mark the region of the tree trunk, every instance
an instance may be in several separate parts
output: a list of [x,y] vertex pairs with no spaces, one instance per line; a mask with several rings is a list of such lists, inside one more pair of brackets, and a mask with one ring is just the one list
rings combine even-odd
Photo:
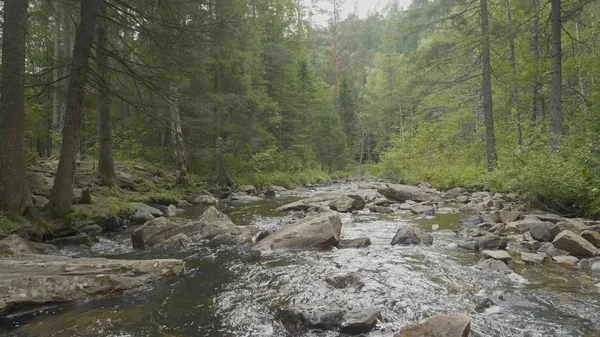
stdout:
[[557,137],[560,137],[563,133],[562,91],[562,67],[561,34],[561,0],[552,0],[551,3],[551,42],[551,53],[552,57],[551,64],[551,70],[552,74],[551,79],[551,96],[550,121],[550,130],[553,136],[552,146],[556,149],[557,143]]
[[28,1],[23,0],[4,1],[4,8],[1,76],[0,89],[0,209],[11,213],[24,214],[27,209],[33,205],[27,181],[24,140],[25,132],[25,69],[28,8]]
[[[96,49],[97,75],[100,82],[99,95],[100,93],[100,104],[98,108],[98,141],[99,145],[98,168],[98,174],[103,183],[109,185],[114,185],[118,182],[114,166],[113,148],[111,118],[110,105],[110,88],[109,90],[110,80],[108,74],[108,56],[106,52],[107,40],[107,33],[104,19],[99,21],[96,29],[97,43]],[[104,1],[100,1],[98,12],[100,16],[106,15],[106,6]]]
[[[513,84],[512,88],[513,100],[515,119],[516,132],[518,145],[521,146],[522,144],[522,137],[521,120],[519,108],[518,88],[517,81],[516,60],[515,53],[515,49],[514,36],[511,36],[509,42],[510,56],[510,60],[513,79]],[[506,2],[506,9],[507,21],[510,26],[511,24],[511,18],[510,5],[508,0]]]
[[534,68],[534,73],[533,78],[531,82],[531,93],[530,116],[530,121],[532,126],[535,125],[538,113],[537,114],[538,88],[538,66],[537,66],[539,59],[538,35],[539,21],[539,0],[532,0],[532,6],[535,13],[533,19],[532,36],[532,40],[531,45],[533,53],[535,67]]
[[[53,134],[58,134],[62,128],[61,122],[62,122],[63,107],[60,96],[61,94],[61,84],[59,80],[62,76],[62,71],[58,68],[61,64],[61,46],[60,42],[61,32],[61,7],[56,4],[55,15],[54,35],[53,38],[54,42],[53,65],[54,63],[53,78],[54,83],[53,102],[52,128]],[[57,143],[52,146],[54,154],[58,154],[60,148]]]
[[486,146],[486,150],[488,165],[488,170],[491,171],[495,168],[497,159],[496,153],[493,114],[491,77],[491,69],[489,49],[490,42],[488,28],[488,19],[487,0],[480,0],[481,10],[482,42],[482,64],[483,76],[482,85],[483,105],[485,130]]
[[58,217],[65,217],[71,211],[72,194],[76,164],[77,148],[81,123],[83,115],[83,103],[85,92],[85,84],[87,79],[88,61],[91,51],[97,13],[97,0],[81,0],[81,19],[76,36],[66,101],[65,122],[62,133],[63,137],[59,163],[51,196],[50,208],[53,214]]
[[174,99],[168,107],[170,123],[171,141],[176,162],[176,180],[177,184],[186,185],[188,184],[189,180],[184,142],[180,116],[178,107],[177,90],[173,88],[170,89],[174,94]]

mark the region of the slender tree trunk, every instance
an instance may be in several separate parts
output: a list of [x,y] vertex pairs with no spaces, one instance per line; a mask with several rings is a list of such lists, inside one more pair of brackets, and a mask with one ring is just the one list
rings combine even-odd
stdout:
[[481,10],[482,42],[482,66],[483,74],[482,87],[484,118],[486,141],[486,150],[488,165],[488,170],[491,171],[495,168],[497,160],[495,144],[495,139],[493,115],[492,95],[491,76],[491,69],[489,49],[490,42],[488,28],[488,19],[487,0],[480,0]]
[[[72,62],[73,49],[72,38],[72,30],[73,24],[71,15],[72,7],[71,0],[63,0],[63,34],[63,49],[62,58],[66,61]],[[61,87],[64,91],[62,95],[66,95],[67,88],[69,84],[70,67],[64,67],[62,71],[62,75],[65,79],[62,82]],[[67,102],[61,99],[59,122],[59,131],[61,132],[63,128],[65,119],[65,114]]]
[[177,90],[174,88],[170,88],[175,98],[173,102],[168,106],[170,123],[171,140],[176,162],[176,178],[177,184],[186,185],[188,184],[189,180],[186,155],[180,116],[178,107],[177,94]]
[[95,27],[95,22],[97,14],[97,0],[81,0],[81,21],[77,30],[67,94],[67,106],[65,112],[65,123],[62,134],[63,138],[59,163],[51,196],[50,208],[53,214],[58,217],[64,217],[70,212],[71,208],[73,185],[76,165],[77,147],[83,112],[83,103],[85,92],[85,84],[87,79],[88,61],[91,51]]
[[579,92],[581,96],[585,97],[585,88],[584,81],[582,75],[582,64],[581,59],[579,56],[578,47],[579,42],[580,44],[579,25],[577,21],[575,21],[576,41],[573,42],[574,57],[577,59],[578,75]]
[[[101,83],[99,88],[100,100],[100,104],[98,108],[98,141],[99,145],[98,168],[98,174],[103,183],[109,185],[114,185],[118,182],[114,166],[113,146],[110,105],[110,88],[109,90],[110,80],[108,74],[108,56],[106,52],[107,42],[107,33],[104,19],[100,20],[97,25],[96,29],[97,45],[96,51],[97,75]],[[99,8],[98,12],[100,16],[106,15],[106,6],[104,1],[99,1]]]
[[552,142],[553,147],[557,148],[557,137],[560,137],[563,133],[562,91],[562,62],[561,39],[561,0],[551,0],[551,13],[550,17],[551,25],[551,53],[552,57],[551,64],[551,70],[552,74],[551,79],[551,95],[550,120],[550,130],[554,139]]
[[[513,81],[512,91],[513,97],[513,103],[515,111],[515,121],[517,140],[519,146],[523,145],[522,144],[522,133],[520,112],[519,105],[519,101],[517,79],[515,49],[514,36],[511,36],[509,43],[510,59]],[[507,21],[510,26],[511,24],[511,18],[510,5],[508,0],[506,2],[506,11]]]
[[[55,68],[53,71],[54,90],[53,95],[53,104],[52,127],[53,134],[57,134],[61,131],[62,127],[61,123],[62,119],[61,115],[62,115],[64,111],[60,96],[61,94],[61,83],[59,81],[63,72],[58,68],[61,63],[61,46],[60,42],[61,32],[61,21],[60,17],[62,16],[61,10],[61,6],[56,5],[55,11],[54,24],[54,37],[53,35],[54,44],[53,63]],[[57,143],[52,145],[54,154],[58,154],[60,148]]]
[[1,78],[0,83],[0,210],[21,215],[32,205],[31,195],[28,187],[27,178],[24,141],[25,131],[25,69],[28,8],[28,0],[12,0],[4,2],[4,13],[3,26]]
[[[532,0],[532,6],[535,13],[533,19],[532,34],[532,38],[531,45],[533,53],[534,61],[534,74],[531,83],[530,122],[532,126],[535,126],[536,121],[538,113],[537,114],[538,90],[538,71],[539,53],[538,40],[539,18],[539,0]],[[531,134],[533,135],[533,131]]]

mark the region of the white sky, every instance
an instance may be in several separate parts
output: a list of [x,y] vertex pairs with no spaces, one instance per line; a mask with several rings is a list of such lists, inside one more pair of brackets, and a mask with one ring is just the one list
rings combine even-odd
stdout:
[[[364,18],[371,12],[382,12],[392,0],[346,0],[343,6],[343,13],[342,18],[346,18],[350,14],[356,11],[359,17]],[[316,7],[331,10],[332,6],[331,1],[323,0],[317,2],[317,5],[313,5],[314,0],[304,0],[305,4],[314,8]],[[320,26],[325,26],[329,17],[325,14],[318,14],[316,10],[313,10],[313,22]],[[397,0],[400,7],[406,7],[410,4],[411,0]]]

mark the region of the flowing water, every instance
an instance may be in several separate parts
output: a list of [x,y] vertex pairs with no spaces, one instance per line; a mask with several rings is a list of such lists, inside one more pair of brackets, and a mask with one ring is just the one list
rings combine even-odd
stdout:
[[[102,239],[88,251],[66,250],[63,254],[106,256],[124,258],[180,258],[186,261],[187,272],[183,277],[160,282],[148,288],[131,291],[114,298],[92,301],[64,308],[52,307],[39,311],[6,319],[0,324],[0,334],[8,336],[47,336],[51,337],[82,336],[286,336],[283,327],[273,319],[276,309],[292,303],[321,303],[356,308],[376,307],[382,309],[382,320],[375,331],[364,336],[371,337],[391,337],[403,325],[437,314],[465,314],[471,316],[473,336],[521,336],[525,337],[560,336],[600,336],[600,307],[599,280],[581,270],[554,265],[549,262],[540,267],[517,264],[513,265],[514,274],[505,276],[477,271],[470,267],[479,261],[478,254],[459,251],[448,247],[449,243],[457,242],[457,221],[464,216],[446,207],[436,217],[421,219],[408,214],[378,215],[363,211],[356,215],[342,214],[343,239],[370,237],[373,245],[362,249],[346,249],[318,252],[283,253],[260,258],[249,256],[236,248],[198,246],[177,253],[154,250],[135,251],[131,248],[128,232]],[[315,191],[292,194],[276,199],[243,206],[224,205],[221,209],[230,215],[236,224],[253,226],[256,232],[281,228],[292,220],[292,216],[275,212],[275,208],[300,197],[321,193],[356,190],[358,186],[348,183],[319,188]],[[391,247],[390,242],[398,228],[410,223],[416,224],[429,231],[435,223],[441,230],[433,232],[434,244],[430,247]],[[334,289],[325,282],[326,278],[351,272],[359,275],[365,285],[359,290],[352,288]],[[480,313],[474,310],[481,299],[487,297],[494,299],[494,305]],[[184,217],[194,218],[203,212],[202,208],[187,211]],[[317,336],[338,336],[338,333],[321,333]]]

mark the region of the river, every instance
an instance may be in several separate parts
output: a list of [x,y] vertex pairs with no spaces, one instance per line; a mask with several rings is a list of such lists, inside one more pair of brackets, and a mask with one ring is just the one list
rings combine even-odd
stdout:
[[[183,277],[160,282],[148,288],[131,291],[109,299],[95,300],[66,307],[50,307],[30,313],[6,318],[0,324],[0,334],[7,336],[42,336],[55,337],[78,336],[176,336],[253,337],[286,336],[283,326],[273,319],[276,309],[292,303],[321,303],[356,308],[376,307],[382,309],[382,319],[377,329],[364,336],[373,337],[391,337],[403,325],[437,314],[466,314],[472,318],[472,336],[547,337],[600,336],[600,311],[599,280],[583,270],[556,265],[548,261],[540,267],[514,263],[514,273],[505,277],[470,268],[480,260],[478,254],[458,250],[449,244],[457,241],[458,220],[463,216],[450,206],[439,210],[435,217],[422,219],[408,213],[398,213],[389,215],[371,214],[367,209],[354,215],[341,214],[343,224],[342,238],[370,237],[372,246],[360,249],[342,249],[325,252],[284,253],[263,257],[254,257],[237,248],[196,246],[179,252],[155,250],[136,251],[131,248],[129,231],[104,237],[89,250],[68,249],[61,252],[67,255],[103,256],[135,259],[146,258],[179,258],[185,260],[187,271]],[[221,210],[230,215],[236,224],[253,226],[256,232],[281,228],[291,221],[291,216],[274,211],[278,206],[305,197],[323,193],[355,191],[360,183],[340,183],[301,192],[287,192],[284,196],[247,205],[221,205]],[[420,246],[402,247],[389,245],[398,228],[413,223],[429,231],[434,223],[440,225],[440,230],[431,232],[435,241],[431,247]],[[336,289],[324,282],[328,277],[356,273],[365,285],[361,288]],[[494,304],[480,313],[474,309],[484,298],[490,298]],[[180,216],[195,219],[202,209],[191,209]],[[318,332],[315,336],[339,336],[332,332]]]

